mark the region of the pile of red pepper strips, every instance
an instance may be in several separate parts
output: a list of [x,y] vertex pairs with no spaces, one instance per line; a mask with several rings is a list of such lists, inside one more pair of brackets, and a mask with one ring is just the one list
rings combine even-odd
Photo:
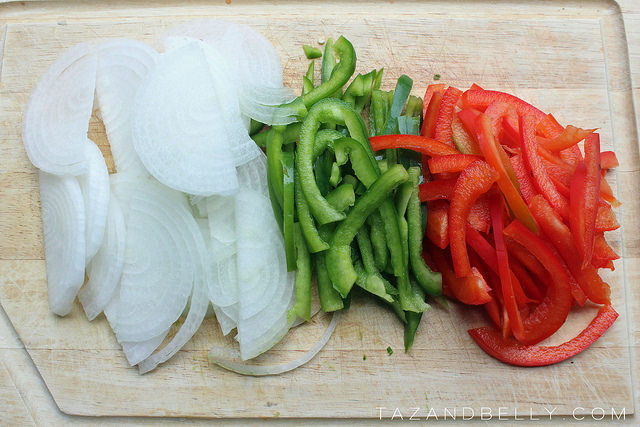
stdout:
[[[597,273],[599,268],[614,269],[613,260],[620,258],[604,239],[604,232],[620,227],[611,208],[619,205],[604,177],[606,171],[619,165],[612,151],[600,152],[599,136],[595,131],[560,125],[554,118],[513,95],[483,89],[474,84],[467,92],[442,84],[432,84],[425,93],[421,135],[387,135],[370,137],[373,151],[394,148],[410,149],[422,153],[424,182],[420,186],[420,199],[428,205],[426,236],[423,256],[428,265],[442,274],[444,294],[466,304],[483,306],[494,326],[471,329],[468,333],[484,351],[503,362],[520,366],[543,366],[563,361],[587,348],[607,330],[618,316],[610,304],[610,288]],[[583,306],[588,300],[602,306],[592,322],[574,339],[554,347],[536,345],[557,331],[564,323],[573,304]],[[584,155],[577,144],[583,141]]]

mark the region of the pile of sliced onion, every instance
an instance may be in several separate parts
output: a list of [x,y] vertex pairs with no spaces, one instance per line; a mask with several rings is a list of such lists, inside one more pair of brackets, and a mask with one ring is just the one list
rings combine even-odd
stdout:
[[[268,124],[285,124],[296,120],[294,110],[277,106],[295,99],[291,90],[282,86],[282,68],[274,48],[263,36],[248,27],[224,21],[201,20],[169,31],[163,39],[165,51],[160,53],[141,41],[122,39],[78,45],[64,52],[35,85],[24,114],[23,139],[28,156],[39,172],[50,310],[61,316],[69,314],[77,295],[90,321],[104,313],[129,363],[145,374],[172,357],[195,335],[211,307],[225,336],[235,330],[242,361],[263,353],[279,342],[292,326],[286,315],[294,301],[294,275],[286,270],[284,242],[272,213],[266,181],[266,157],[248,135],[250,117]],[[104,123],[117,172],[110,176],[101,150],[86,136],[93,107]],[[335,327],[336,315],[322,340],[304,358],[265,373],[283,372],[308,361],[325,344]],[[257,376],[216,355],[216,349],[211,356],[215,363]]]

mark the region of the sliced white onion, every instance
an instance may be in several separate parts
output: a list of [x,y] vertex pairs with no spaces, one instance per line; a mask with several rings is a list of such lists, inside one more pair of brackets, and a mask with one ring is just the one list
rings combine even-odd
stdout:
[[145,341],[137,342],[122,342],[121,344],[127,360],[131,366],[136,365],[146,359],[161,345],[169,331],[167,330],[157,336]]
[[[184,308],[191,293],[196,273],[198,259],[191,256],[199,245],[194,236],[201,236],[197,225],[189,209],[186,197],[161,185],[150,184],[138,190],[131,200],[129,217],[127,221],[127,238],[125,254],[125,262],[120,287],[118,304],[110,322],[119,341],[144,341],[157,336],[168,328],[178,319]],[[177,200],[178,196],[183,199],[182,204]]]
[[[210,238],[210,242],[213,260],[217,262],[229,257],[236,253],[235,208],[235,196],[212,196],[206,199],[206,208],[209,224]],[[219,303],[225,306],[229,304]]]
[[162,183],[177,190],[196,195],[229,194],[237,188],[236,170],[228,136],[223,121],[221,112],[205,55],[198,43],[189,43],[160,55],[156,66],[141,85],[136,96],[133,121],[133,142],[138,155],[149,172]]
[[224,336],[228,335],[232,330],[236,328],[237,324],[237,320],[234,319],[226,314],[222,308],[213,305],[213,311],[214,309],[215,316],[222,331]]
[[210,363],[215,364],[225,369],[239,374],[253,376],[264,376],[281,374],[297,368],[305,364],[314,358],[326,344],[335,330],[340,316],[340,312],[335,312],[326,330],[318,342],[307,352],[299,358],[287,363],[275,365],[255,365],[246,363],[240,360],[240,353],[236,350],[220,347],[213,347],[209,353],[209,359]]
[[86,151],[87,171],[85,174],[78,176],[85,203],[86,231],[86,263],[88,264],[97,252],[101,245],[104,238],[108,210],[109,208],[110,188],[109,175],[105,160],[98,146],[90,140],[86,138]]
[[147,173],[133,147],[131,120],[135,96],[138,89],[143,80],[155,66],[159,54],[149,45],[140,41],[128,39],[116,39],[100,43],[94,50],[98,58],[98,63],[96,85],[96,95],[99,111],[106,130],[117,171],[140,174]]
[[97,58],[89,53],[89,46],[83,42],[62,53],[49,69],[44,73],[33,89],[24,113],[22,132],[23,142],[30,161],[38,168],[49,173],[59,175],[80,175],[86,171],[85,150],[89,122],[92,112],[96,76]]
[[78,294],[79,299],[89,320],[93,320],[103,311],[113,296],[119,284],[124,265],[124,257],[126,237],[126,227],[122,210],[116,197],[111,194],[103,244],[87,266],[88,281]]
[[39,179],[47,276],[49,304],[52,312],[61,316],[68,314],[78,291],[84,282],[85,258],[86,245],[85,240],[85,213],[83,196],[77,178],[70,176],[57,176],[40,171]]

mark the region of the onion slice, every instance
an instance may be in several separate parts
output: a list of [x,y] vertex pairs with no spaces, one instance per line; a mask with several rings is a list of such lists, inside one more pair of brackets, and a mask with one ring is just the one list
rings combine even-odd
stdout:
[[84,282],[85,256],[86,245],[85,240],[85,213],[83,196],[77,179],[72,176],[58,176],[39,171],[39,181],[41,202],[49,303],[51,311],[60,316],[68,314],[78,291]]
[[22,136],[25,148],[30,161],[38,168],[49,173],[59,175],[80,175],[86,171],[85,150],[88,128],[93,106],[96,77],[97,58],[89,52],[89,44],[83,43],[64,51],[47,71],[42,76],[33,89],[24,113]]
[[148,340],[139,342],[122,342],[121,344],[127,360],[131,366],[136,365],[146,359],[161,345],[169,331],[169,329],[159,335]]
[[154,68],[159,55],[153,48],[144,42],[128,39],[116,39],[100,43],[94,50],[98,58],[96,85],[96,96],[100,113],[106,130],[116,168],[120,172],[129,172],[139,174],[147,173],[134,149],[132,139],[132,117],[135,95],[142,82],[148,74]]
[[239,360],[240,353],[236,350],[220,347],[213,347],[209,353],[209,363],[217,365],[225,369],[239,374],[251,376],[261,376],[278,375],[295,369],[307,363],[315,357],[327,343],[335,330],[340,316],[340,312],[334,312],[331,320],[326,330],[318,342],[307,352],[299,358],[287,363],[275,365],[254,365]]
[[88,319],[92,320],[103,311],[113,296],[119,284],[124,265],[124,257],[126,237],[126,227],[122,210],[116,197],[112,194],[109,201],[106,229],[103,243],[95,256],[87,266],[88,281],[79,291],[78,296]]
[[129,217],[127,221],[127,237],[124,268],[121,280],[118,303],[110,320],[119,341],[144,341],[157,336],[167,329],[179,318],[192,292],[198,259],[191,256],[202,243],[197,241],[197,237],[201,237],[198,226],[189,209],[187,199],[184,195],[157,184],[148,184],[139,189],[131,199]]
[[98,146],[87,138],[86,143],[86,150],[87,172],[78,177],[85,203],[86,229],[86,263],[88,264],[97,252],[102,244],[104,237],[109,206],[110,190],[109,175],[105,160]]
[[205,54],[199,44],[194,42],[186,44],[160,55],[156,66],[141,85],[136,96],[133,120],[133,142],[138,155],[149,172],[162,183],[174,189],[196,195],[229,194],[237,188],[236,170],[228,135],[222,120],[223,115],[217,101],[217,95],[210,73]]

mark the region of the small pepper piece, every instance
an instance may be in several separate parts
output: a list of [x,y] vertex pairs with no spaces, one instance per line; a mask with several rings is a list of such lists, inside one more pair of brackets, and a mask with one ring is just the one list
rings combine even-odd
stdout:
[[304,45],[303,46],[303,50],[307,59],[313,59],[320,58],[322,55],[322,51],[319,49],[306,44]]
[[618,313],[608,304],[599,309],[597,314],[587,327],[574,338],[562,344],[555,346],[524,345],[511,338],[504,338],[500,332],[492,328],[485,327],[472,329],[468,331],[473,340],[489,355],[503,362],[511,365],[527,367],[552,365],[568,359],[585,350],[606,332],[618,317]]

